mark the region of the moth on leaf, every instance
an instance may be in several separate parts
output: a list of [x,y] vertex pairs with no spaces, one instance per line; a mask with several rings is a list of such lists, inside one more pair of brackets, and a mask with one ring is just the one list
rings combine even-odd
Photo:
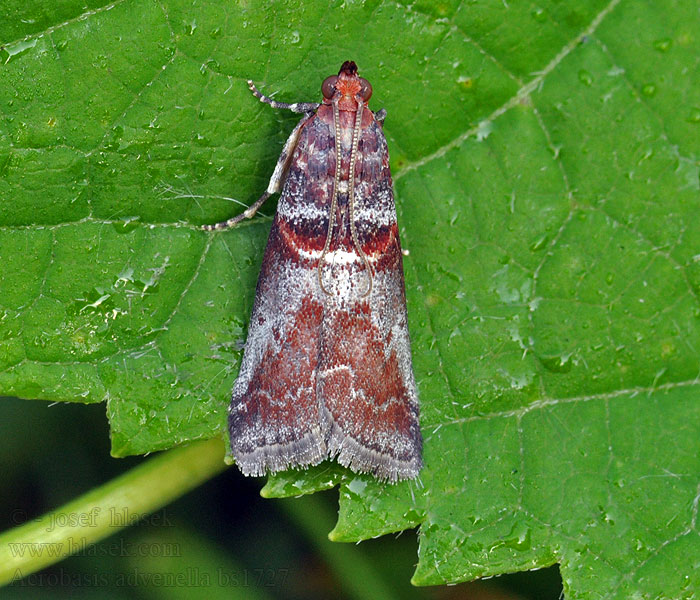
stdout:
[[233,456],[244,475],[260,475],[293,467],[307,467],[332,457],[351,469],[393,482],[416,477],[422,465],[418,399],[412,366],[407,319],[402,259],[386,142],[382,128],[386,112],[368,109],[372,86],[357,74],[355,62],[346,61],[337,74],[322,81],[322,103],[283,104],[263,96],[249,80],[250,91],[264,103],[304,114],[287,140],[265,193],[245,212],[225,222],[204,226],[208,230],[226,229],[253,215],[270,195],[282,191],[262,262],[241,368],[233,390],[229,414],[229,431]]

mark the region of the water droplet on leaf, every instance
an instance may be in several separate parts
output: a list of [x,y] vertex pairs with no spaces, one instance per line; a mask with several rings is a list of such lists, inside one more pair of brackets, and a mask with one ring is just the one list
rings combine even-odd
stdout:
[[113,227],[116,233],[120,234],[124,234],[129,232],[136,228],[140,223],[140,216],[128,216],[121,218],[117,221],[113,223]]
[[548,241],[548,235],[544,234],[535,240],[530,246],[530,250],[534,252],[541,250],[545,247]]
[[571,359],[571,355],[551,356],[540,356],[538,357],[543,366],[549,371],[555,373],[567,373],[572,370],[573,363]]
[[662,52],[667,52],[671,47],[673,41],[669,38],[663,38],[658,40],[654,41],[653,46],[657,51]]
[[531,11],[531,15],[536,22],[542,23],[547,20],[547,14],[541,7],[536,7]]
[[457,80],[458,85],[463,89],[468,90],[472,89],[474,85],[474,81],[471,77],[467,76],[460,76]]
[[591,86],[593,82],[593,79],[591,75],[587,70],[583,69],[581,69],[578,73],[578,77],[580,82],[587,86]]
[[31,40],[25,40],[4,46],[5,47],[0,48],[0,59],[4,65],[7,63],[35,47],[39,38],[35,38]]

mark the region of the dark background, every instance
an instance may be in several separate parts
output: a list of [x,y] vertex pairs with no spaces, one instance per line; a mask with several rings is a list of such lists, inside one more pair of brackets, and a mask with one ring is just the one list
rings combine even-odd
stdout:
[[[243,477],[234,466],[140,523],[127,529],[116,529],[112,536],[78,554],[0,590],[1,598],[37,597],[39,592],[51,592],[55,597],[118,598],[268,598],[277,599],[336,598],[362,598],[353,584],[361,578],[366,590],[369,575],[376,588],[375,598],[496,600],[517,599],[558,600],[561,596],[561,581],[556,567],[454,586],[415,588],[409,584],[417,558],[417,536],[414,530],[353,545],[328,542],[326,534],[332,529],[337,508],[337,490],[295,499],[263,499],[258,495],[264,481]],[[0,526],[3,531],[52,510],[137,465],[148,458],[115,459],[109,455],[109,431],[103,405],[50,404],[45,402],[2,398],[0,402]]]

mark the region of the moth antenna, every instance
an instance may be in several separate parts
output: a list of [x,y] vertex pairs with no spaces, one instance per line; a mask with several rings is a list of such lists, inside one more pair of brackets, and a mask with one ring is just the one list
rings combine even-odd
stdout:
[[354,246],[362,259],[368,276],[368,284],[367,289],[360,297],[366,297],[371,293],[373,276],[372,270],[367,257],[362,248],[358,238],[354,215],[355,170],[363,110],[363,103],[361,99],[358,102],[358,107],[353,135],[350,161],[349,180],[349,197],[348,195],[350,228]]
[[[355,169],[363,111],[363,102],[359,100],[353,132],[350,161],[348,195],[350,228],[353,244],[363,262],[368,278],[368,285],[366,290],[360,296],[365,297],[371,293],[373,276],[371,265],[359,242],[354,216],[355,182]],[[318,269],[318,278],[320,287],[324,293],[329,294],[322,281],[322,275],[323,261],[329,250],[334,228],[341,163],[340,130],[338,101],[333,101],[333,107],[336,154],[336,168],[326,241],[319,260]]]
[[335,136],[336,166],[335,172],[327,233],[325,244],[319,260],[317,273],[320,289],[329,296],[330,294],[323,285],[322,276],[323,261],[328,252],[330,246],[335,220],[335,216],[337,205],[337,199],[341,167],[341,152],[340,129],[338,100],[333,100],[333,112]]

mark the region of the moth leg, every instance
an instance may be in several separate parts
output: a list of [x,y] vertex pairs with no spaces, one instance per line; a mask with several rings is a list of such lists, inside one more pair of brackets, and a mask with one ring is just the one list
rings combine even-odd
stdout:
[[242,213],[225,221],[212,224],[201,225],[201,229],[207,231],[212,231],[228,229],[233,227],[246,218],[251,218],[268,198],[271,194],[265,191],[255,203],[254,203]]
[[375,113],[375,120],[382,125],[387,115],[387,113],[386,109],[382,108]]
[[292,132],[287,140],[279,157],[276,165],[265,192],[248,208],[242,213],[225,221],[209,225],[204,225],[200,228],[207,231],[223,230],[233,227],[244,219],[253,217],[257,211],[271,195],[277,193],[281,190],[284,179],[302,128],[313,114],[309,114],[299,122]]
[[257,89],[251,79],[247,81],[250,91],[262,102],[268,104],[274,108],[279,109],[287,109],[297,113],[310,113],[316,110],[321,105],[318,103],[284,103],[278,102],[264,95]]

